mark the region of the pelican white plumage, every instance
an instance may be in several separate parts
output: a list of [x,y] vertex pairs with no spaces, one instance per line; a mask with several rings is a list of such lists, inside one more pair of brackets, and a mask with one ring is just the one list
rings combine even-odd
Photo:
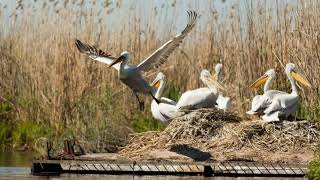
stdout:
[[209,87],[200,88],[193,90],[186,91],[186,92],[182,94],[176,106],[177,110],[186,110],[197,109],[202,108],[215,107],[217,98],[218,98],[219,94],[217,87],[221,88],[221,85],[213,80],[211,75],[209,71],[205,69],[200,73],[200,78],[204,84],[205,84]]
[[[307,79],[303,77],[298,69],[295,64],[289,62],[286,66],[285,71],[288,78],[291,84],[292,91],[290,94],[285,92],[275,94],[271,104],[264,110],[264,114],[262,117],[263,120],[267,122],[278,121],[281,116],[283,116],[286,118],[290,115],[294,115],[297,109],[299,102],[299,97],[297,88],[295,80],[308,87],[311,88],[311,84],[310,83]],[[272,94],[271,91],[270,94]]]
[[197,17],[197,13],[193,11],[188,11],[188,23],[182,32],[167,42],[149,56],[138,65],[128,64],[129,58],[129,53],[126,51],[122,52],[120,56],[116,58],[112,56],[93,46],[85,44],[78,40],[76,40],[76,45],[80,52],[86,54],[91,58],[98,61],[109,65],[109,67],[114,67],[118,72],[120,80],[130,88],[134,93],[139,103],[140,110],[142,110],[144,106],[144,103],[140,101],[138,93],[147,94],[151,95],[154,100],[159,103],[159,100],[154,97],[152,93],[152,88],[144,79],[141,74],[142,72],[146,72],[152,69],[157,68],[166,61],[169,56],[182,42],[188,33],[192,30],[196,23]]
[[[224,97],[220,91],[218,97],[219,98],[217,98],[215,107],[224,111],[226,111],[230,108],[231,104],[231,102],[230,97]],[[218,63],[215,67],[215,74],[213,76],[219,83],[220,76],[223,66],[221,63]]]
[[157,103],[154,99],[151,103],[151,111],[154,118],[161,121],[166,123],[171,119],[175,117],[176,117],[177,113],[176,108],[176,102],[170,99],[163,97],[161,97],[164,89],[165,87],[166,79],[165,75],[161,72],[159,72],[157,76],[153,82],[150,84],[155,88],[155,92],[154,95],[157,99],[161,99],[161,103]]
[[263,89],[264,94],[262,95],[257,95],[253,98],[251,106],[251,110],[246,113],[248,114],[258,114],[263,112],[272,102],[272,100],[276,94],[281,93],[279,94],[283,94],[284,92],[276,90],[269,90],[271,84],[275,77],[275,70],[273,69],[269,69],[265,74],[260,77],[253,83],[248,87],[252,88],[256,88],[263,84],[264,84],[264,91]]

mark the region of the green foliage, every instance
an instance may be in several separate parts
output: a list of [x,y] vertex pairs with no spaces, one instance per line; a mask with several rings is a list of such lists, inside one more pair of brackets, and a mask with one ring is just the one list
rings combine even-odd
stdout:
[[[165,125],[161,122],[153,118],[152,117],[151,113],[145,113],[141,112],[137,111],[139,112],[135,112],[130,120],[131,123],[132,121],[132,127],[134,131],[139,133],[142,132],[159,130],[163,130],[165,127]],[[180,96],[180,88],[174,85],[173,82],[169,82],[166,87],[164,91],[162,96],[165,97],[166,97],[175,101],[179,101],[178,100]]]
[[0,101],[0,121],[2,122],[10,120],[10,114],[14,107],[12,105],[9,101]]
[[176,87],[173,82],[169,82],[166,87],[164,91],[162,96],[165,97],[166,97],[175,101],[179,101],[178,100],[180,96],[180,89],[177,85]]
[[307,174],[308,179],[310,179],[319,180],[320,178],[320,160],[318,159],[319,160],[315,160],[310,163],[308,168],[309,170]]
[[12,134],[12,130],[10,126],[6,123],[4,122],[0,122],[0,145],[2,145],[6,144],[11,141]]
[[28,147],[32,147],[34,143],[38,138],[46,136],[51,133],[51,129],[46,126],[39,124],[36,123],[30,120],[25,120],[27,121],[21,121],[15,125],[14,129],[13,130],[12,137],[13,143],[14,145],[19,147],[23,145],[28,145]]
[[34,144],[37,139],[41,137],[46,137],[50,135],[53,131],[53,129],[48,126],[36,123],[30,120],[26,120],[24,121],[20,120],[15,123],[9,123],[1,122],[0,125],[0,139],[1,145],[11,145],[14,147],[20,147],[24,146],[29,147],[33,147]]
[[131,120],[133,129],[134,131],[139,133],[142,132],[160,130],[164,129],[164,125],[160,122],[150,117],[152,117],[153,116],[149,113],[146,114],[142,112],[136,112],[133,116]]

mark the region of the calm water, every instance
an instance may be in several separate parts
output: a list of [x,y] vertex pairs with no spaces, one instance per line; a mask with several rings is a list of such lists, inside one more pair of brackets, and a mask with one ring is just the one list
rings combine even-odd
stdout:
[[59,176],[49,176],[51,177],[43,176],[34,176],[30,175],[30,168],[31,164],[34,154],[31,152],[2,151],[1,151],[0,152],[0,180],[29,180],[33,179],[40,180],[48,179],[57,180],[65,180],[70,179],[85,180],[89,179],[90,180],[106,180],[104,179],[113,180],[126,180],[130,179],[139,180],[185,180],[183,179],[194,180],[202,179],[209,180],[266,180],[270,180],[268,179],[275,180],[300,180],[304,178],[263,178],[259,177],[253,178],[243,177],[239,178],[221,177],[209,177],[211,178],[201,176],[197,177],[181,176],[140,176],[124,175],[120,176],[108,175],[83,175],[67,174],[63,174]]

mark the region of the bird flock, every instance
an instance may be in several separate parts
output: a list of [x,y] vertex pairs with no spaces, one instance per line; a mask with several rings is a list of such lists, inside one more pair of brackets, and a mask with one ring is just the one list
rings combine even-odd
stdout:
[[[222,91],[228,91],[219,82],[223,65],[219,62],[215,67],[215,71],[212,75],[209,70],[203,69],[200,74],[200,79],[205,86],[197,89],[187,91],[183,93],[177,102],[168,98],[162,96],[166,82],[166,76],[160,71],[152,83],[148,83],[144,78],[143,74],[159,67],[166,62],[168,58],[175,49],[177,49],[184,39],[192,30],[195,26],[199,15],[194,11],[187,11],[188,17],[188,22],[184,29],[177,35],[165,43],[140,63],[139,65],[129,64],[130,56],[127,51],[122,52],[117,58],[95,47],[77,40],[74,42],[79,51],[94,60],[104,63],[118,71],[118,76],[121,82],[131,89],[137,100],[141,111],[144,111],[144,102],[140,99],[139,95],[144,94],[152,97],[151,107],[151,111],[154,118],[165,123],[170,122],[170,120],[182,114],[186,110],[193,110],[201,108],[218,108],[225,112],[230,110],[231,106],[231,101],[230,97],[224,97]],[[294,115],[297,110],[299,102],[299,96],[296,81],[308,87],[312,87],[310,83],[301,73],[298,69],[295,64],[289,63],[286,66],[285,71],[291,84],[292,92],[288,93],[277,90],[269,90],[270,86],[275,76],[275,70],[271,69],[249,86],[251,88],[256,88],[264,84],[264,90],[262,95],[255,96],[252,101],[251,109],[246,113],[250,115],[258,115],[263,121],[267,122],[278,121],[282,118],[287,118]]]

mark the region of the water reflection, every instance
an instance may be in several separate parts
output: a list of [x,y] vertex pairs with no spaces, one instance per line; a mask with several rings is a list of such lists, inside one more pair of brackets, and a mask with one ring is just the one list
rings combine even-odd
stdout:
[[194,176],[188,177],[190,176],[140,176],[118,175],[119,176],[111,175],[80,175],[64,174],[60,176],[48,177],[42,176],[20,175],[3,175],[5,176],[0,175],[0,179],[3,180],[11,180],[15,179],[22,180],[27,180],[31,179],[42,180],[46,179],[55,180],[67,180],[71,179],[84,180],[107,180],[105,179],[112,180],[301,180],[304,178],[281,178],[259,177],[236,177],[238,178],[232,177],[210,177]]
[[30,167],[32,161],[34,157],[35,153],[34,153],[30,151],[14,151],[5,149],[1,149],[0,152],[0,168],[1,166],[12,167]]

